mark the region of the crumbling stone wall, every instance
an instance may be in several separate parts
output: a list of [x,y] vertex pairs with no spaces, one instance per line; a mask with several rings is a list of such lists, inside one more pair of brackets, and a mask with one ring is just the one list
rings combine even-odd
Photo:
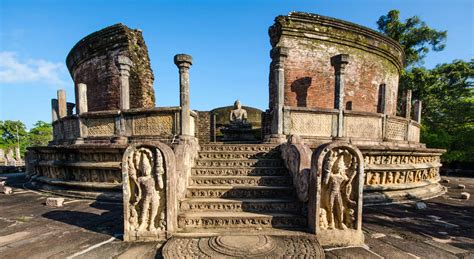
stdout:
[[[88,111],[98,111],[119,109],[120,99],[120,74],[118,62],[118,57],[123,56],[128,57],[132,62],[129,73],[130,97],[130,108],[151,108],[155,106],[155,99],[153,87],[153,83],[154,77],[150,65],[150,61],[146,45],[140,30],[133,30],[122,24],[116,24],[93,33],[80,40],[72,49],[68,55],[66,60],[67,66],[77,88],[77,83],[83,83],[87,85]],[[76,103],[78,103],[78,97],[76,93]]]
[[[335,70],[331,63],[331,57],[340,54],[349,54],[349,63],[346,67],[345,74],[345,104],[352,101],[352,110],[376,113],[379,100],[379,88],[381,84],[386,84],[387,94],[386,105],[388,114],[395,115],[399,74],[403,60],[403,52],[398,43],[376,32],[361,26],[331,18],[305,13],[291,13],[287,16],[278,16],[269,30],[272,47],[285,47],[289,49],[288,57],[284,60],[285,78],[284,106],[333,109],[335,100]],[[276,62],[274,59],[270,66],[270,108],[275,100],[276,88],[274,73]]]

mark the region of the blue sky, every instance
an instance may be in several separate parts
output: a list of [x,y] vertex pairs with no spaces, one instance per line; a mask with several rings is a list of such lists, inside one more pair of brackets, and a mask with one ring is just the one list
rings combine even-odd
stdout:
[[364,0],[356,1],[318,0],[306,1],[302,0],[232,1],[191,1],[116,1],[86,0],[80,1],[0,0],[0,120],[22,120],[29,128],[38,120],[51,121],[50,99],[55,98],[57,88],[66,89],[68,101],[74,101],[73,84],[65,65],[65,58],[72,46],[83,37],[106,26],[121,22],[132,28],[141,28],[148,48],[155,79],[156,106],[176,106],[179,102],[178,72],[173,62],[173,56],[179,52],[193,55],[194,64],[191,70],[191,108],[198,110],[208,110],[218,107],[232,104],[235,99],[240,99],[244,105],[256,107],[265,110],[268,106],[268,81],[270,44],[267,31],[276,16],[293,11],[304,11],[342,19],[376,29],[376,20],[392,9],[399,9],[403,19],[417,15],[433,28],[448,31],[447,48],[441,52],[428,54],[424,65],[430,68],[440,63],[450,62],[455,59],[469,60],[474,57],[473,42],[474,7],[472,0],[399,0]]

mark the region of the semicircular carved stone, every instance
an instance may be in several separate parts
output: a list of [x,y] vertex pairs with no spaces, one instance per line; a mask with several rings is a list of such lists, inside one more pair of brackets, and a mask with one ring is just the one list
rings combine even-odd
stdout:
[[322,245],[358,245],[363,244],[364,237],[362,231],[362,198],[364,178],[364,162],[363,157],[358,148],[345,142],[336,141],[324,146],[313,153],[311,165],[310,190],[308,208],[308,213],[309,227],[318,237]]
[[175,182],[175,161],[173,152],[169,147],[161,143],[154,143],[152,144],[137,144],[129,146],[123,155],[122,164],[123,190],[124,214],[124,241],[146,241],[165,240],[175,228],[176,207],[173,188],[169,186]]
[[308,197],[309,179],[311,163],[311,150],[304,142],[300,137],[296,135],[289,136],[288,143],[281,145],[281,151],[282,157],[285,163],[285,166],[291,174],[293,179],[293,184],[296,190],[297,197],[300,201],[304,202],[308,201]]

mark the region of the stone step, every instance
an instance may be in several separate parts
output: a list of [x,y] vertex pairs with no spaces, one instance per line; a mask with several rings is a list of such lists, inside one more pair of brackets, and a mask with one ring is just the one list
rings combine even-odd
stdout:
[[226,185],[228,186],[190,186],[187,188],[186,195],[187,198],[276,198],[274,197],[283,198],[292,198],[294,195],[294,188],[291,186],[284,186],[286,187],[278,186],[240,186],[236,187]]
[[190,179],[190,186],[206,186],[221,185],[244,186],[292,186],[292,178],[288,176],[192,176]]
[[284,176],[289,176],[287,169],[283,167],[240,167],[226,168],[204,167],[194,167],[192,170],[192,176]]
[[204,160],[198,159],[196,162],[196,166],[201,167],[282,167],[284,162],[280,159],[246,159],[236,160],[222,159]]
[[307,224],[306,218],[302,216],[294,214],[278,213],[267,213],[263,214],[261,213],[239,212],[186,212],[178,215],[178,227],[184,229],[194,229],[199,228],[203,229],[228,228],[301,228],[306,226]]
[[265,159],[263,158],[272,159],[280,159],[281,155],[280,156],[280,152],[275,151],[265,152],[237,152],[209,151],[204,152],[200,151],[198,155],[199,160],[200,159],[239,159],[237,160],[244,159]]
[[268,152],[274,150],[278,150],[278,146],[273,144],[228,144],[218,143],[214,143],[212,144],[207,144],[201,145],[201,149],[200,150],[205,152],[209,151],[222,152]]
[[302,204],[292,199],[230,199],[208,198],[194,198],[190,199],[184,199],[180,204],[180,208],[182,212],[186,211],[199,212],[219,211],[220,212],[282,212],[299,214],[302,208]]

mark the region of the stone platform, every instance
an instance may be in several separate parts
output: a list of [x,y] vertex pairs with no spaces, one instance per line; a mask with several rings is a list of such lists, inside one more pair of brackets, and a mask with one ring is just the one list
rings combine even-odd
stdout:
[[[123,210],[120,204],[86,200],[66,199],[64,207],[55,208],[44,205],[48,195],[23,188],[25,181],[24,174],[7,174],[0,176],[7,177],[7,185],[14,188],[13,195],[0,195],[0,253],[2,258],[142,258],[163,258],[163,243],[158,242],[138,243],[126,243],[122,241],[123,226],[116,222],[123,222]],[[464,200],[459,198],[461,192],[474,193],[474,178],[443,177],[451,182],[442,184],[448,188],[448,192],[442,196],[425,201],[427,209],[416,209],[415,203],[399,204],[388,206],[373,206],[364,208],[364,218],[365,246],[336,248],[324,247],[325,257],[330,258],[474,258],[474,220],[474,199]],[[249,230],[251,234],[271,235],[264,230]],[[199,240],[188,232],[188,239]],[[458,184],[465,184],[465,189],[458,188]],[[212,236],[219,236],[223,233],[216,233]],[[282,231],[282,236],[288,234]],[[191,250],[197,253],[200,250]]]

